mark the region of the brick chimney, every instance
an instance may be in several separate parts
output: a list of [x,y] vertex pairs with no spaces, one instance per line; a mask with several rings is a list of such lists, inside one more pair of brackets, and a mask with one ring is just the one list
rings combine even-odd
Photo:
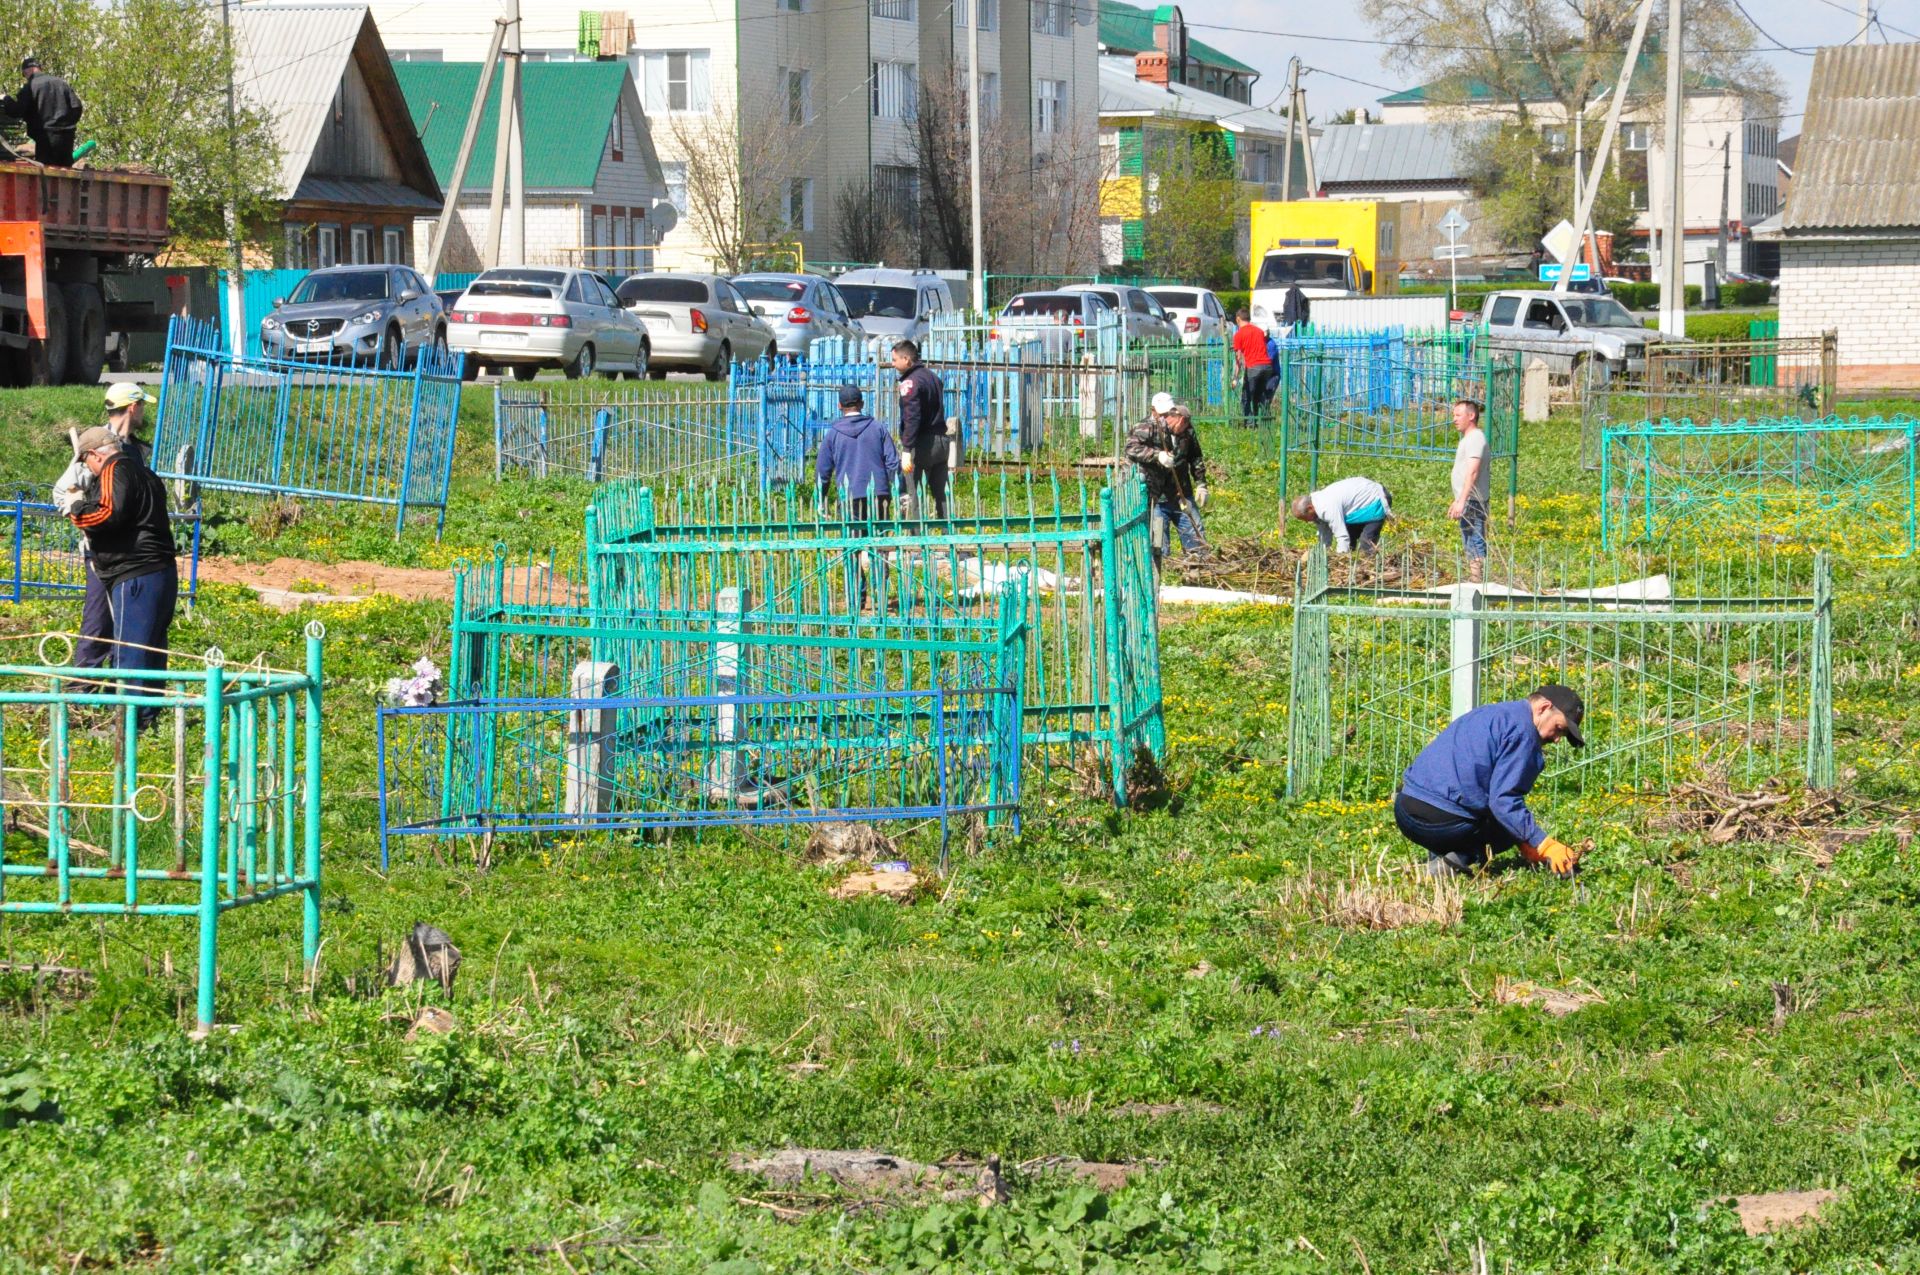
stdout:
[[1136,54],[1135,59],[1136,77],[1138,81],[1166,86],[1169,79],[1169,59],[1164,51],[1143,51]]

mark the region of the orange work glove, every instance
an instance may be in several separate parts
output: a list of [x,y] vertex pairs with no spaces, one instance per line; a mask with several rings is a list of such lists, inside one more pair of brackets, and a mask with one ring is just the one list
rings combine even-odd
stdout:
[[1580,859],[1579,852],[1556,838],[1549,836],[1536,846],[1521,846],[1523,857],[1530,863],[1546,865],[1557,875],[1564,875],[1570,872]]

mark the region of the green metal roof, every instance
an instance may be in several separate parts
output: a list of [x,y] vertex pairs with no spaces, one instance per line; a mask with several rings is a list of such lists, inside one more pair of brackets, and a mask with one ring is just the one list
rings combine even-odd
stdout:
[[[1392,94],[1379,99],[1383,105],[1474,102],[1506,99],[1508,94],[1475,77],[1449,77]],[[1644,96],[1659,92],[1663,86],[1663,71],[1657,60],[1657,49],[1644,49],[1629,86],[1629,94]],[[1555,95],[1537,63],[1528,60],[1519,64],[1528,82],[1526,93],[1528,101],[1553,101]],[[1730,87],[1725,80],[1709,75],[1689,73],[1686,78],[1689,91],[1722,90]],[[1597,94],[1611,92],[1615,74],[1610,68],[1593,90]],[[1579,54],[1568,54],[1568,60],[1578,59]]]
[[[1155,48],[1154,27],[1158,11],[1142,8],[1112,0],[1099,0],[1099,41],[1111,51],[1131,54]],[[1189,39],[1189,56],[1203,63],[1249,74],[1259,74],[1256,69],[1202,42]],[[1168,10],[1171,6],[1162,5],[1160,11]]]
[[[525,181],[528,188],[590,189],[595,185],[607,136],[629,68],[622,61],[526,63],[522,69],[523,110],[526,122]],[[443,189],[451,180],[462,136],[481,71],[481,63],[400,62],[393,67],[434,172]],[[496,71],[466,175],[464,190],[485,189],[491,182],[502,76]]]

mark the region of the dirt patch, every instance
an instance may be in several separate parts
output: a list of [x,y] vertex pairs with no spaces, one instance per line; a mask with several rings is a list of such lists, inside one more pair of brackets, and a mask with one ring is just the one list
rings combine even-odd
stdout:
[[1589,1005],[1604,1002],[1604,998],[1590,988],[1550,988],[1523,981],[1510,982],[1503,977],[1495,981],[1493,1000],[1500,1005],[1518,1004],[1537,1006],[1551,1017],[1565,1017]]
[[952,1160],[934,1164],[922,1163],[874,1150],[789,1149],[765,1153],[735,1153],[728,1161],[733,1172],[763,1178],[770,1186],[789,1191],[830,1185],[869,1201],[894,1201],[936,1199],[952,1202],[1000,1203],[1009,1197],[996,1157],[983,1161]]
[[1201,1101],[1158,1103],[1128,1102],[1112,1108],[1108,1113],[1112,1118],[1164,1119],[1182,1115],[1222,1115],[1228,1109],[1217,1103]]
[[363,561],[350,561],[330,564],[283,557],[264,563],[242,563],[219,558],[202,559],[198,575],[202,581],[242,585],[262,594],[269,605],[296,606],[304,601],[347,602],[378,594],[410,601],[449,601],[452,597],[452,572],[446,569],[404,568]]
[[1115,1192],[1125,1187],[1135,1178],[1158,1166],[1155,1162],[1090,1162],[1070,1157],[1049,1156],[1023,1162],[1018,1166],[1021,1173],[1030,1176],[1060,1175],[1089,1184],[1103,1192]]
[[923,884],[918,875],[910,871],[898,871],[887,869],[853,872],[829,891],[830,897],[843,900],[869,896],[879,897],[902,903],[909,903],[922,892]]
[[1806,1191],[1753,1194],[1734,1197],[1733,1203],[1747,1236],[1758,1236],[1815,1222],[1824,1206],[1839,1198],[1839,1192],[1826,1188]]

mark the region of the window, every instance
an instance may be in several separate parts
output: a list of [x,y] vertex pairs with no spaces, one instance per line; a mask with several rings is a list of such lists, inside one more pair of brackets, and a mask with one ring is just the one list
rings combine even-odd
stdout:
[[371,227],[356,226],[351,228],[350,236],[351,262],[355,264],[368,264],[371,260]]
[[316,267],[323,269],[339,264],[339,227],[335,225],[319,225],[317,229]]
[[1646,152],[1650,145],[1650,129],[1646,123],[1623,122],[1619,127],[1622,148],[1629,152]]
[[1076,0],[1032,0],[1032,14],[1033,32],[1061,36],[1070,35],[1073,21],[1073,5]]
[[915,224],[919,197],[918,171],[914,167],[879,165],[874,168],[873,190],[876,202],[896,224],[909,227]]
[[1517,297],[1503,296],[1495,299],[1489,317],[1489,326],[1508,326],[1512,325],[1518,313],[1519,301]]
[[312,232],[312,226],[293,224],[287,224],[284,228],[285,246],[284,267],[290,269],[309,269],[309,238]]
[[877,61],[872,64],[872,113],[875,118],[908,120],[914,117],[917,94],[917,70],[912,62]]
[[401,264],[406,262],[407,258],[405,247],[405,231],[398,227],[386,227],[382,229],[382,261],[389,264]]
[[702,49],[679,51],[636,51],[633,55],[636,77],[641,85],[643,108],[650,114],[669,112],[703,113],[710,109],[711,91],[709,50]]
[[872,17],[911,21],[916,18],[916,0],[870,0]]
[[784,73],[787,96],[787,118],[790,125],[800,126],[808,123],[812,116],[810,71],[802,69],[787,69]]
[[687,184],[687,164],[683,161],[662,161],[661,167],[665,181],[668,202],[683,218],[688,211]]
[[523,62],[572,62],[585,60],[576,49],[560,48],[550,48],[546,49],[525,49],[522,54]]
[[[998,0],[979,0],[979,7],[982,32],[993,31],[998,28]],[[953,0],[954,26],[958,29],[966,29],[974,0]]]
[[625,145],[624,111],[616,106],[611,127],[611,158],[613,162],[623,162]]
[[1535,300],[1529,306],[1524,326],[1528,329],[1544,331],[1559,331],[1564,329],[1565,323],[1556,306],[1551,301]]
[[1558,125],[1542,126],[1541,135],[1548,151],[1552,153],[1560,153],[1568,150],[1569,140],[1569,131],[1567,127]]
[[1628,189],[1630,208],[1635,211],[1647,211],[1649,207],[1647,186],[1643,184],[1630,185]]
[[444,61],[444,51],[439,49],[398,49],[389,51],[389,59],[394,62],[425,62],[438,63]]
[[1000,97],[999,76],[997,72],[981,71],[980,78],[981,117],[983,122],[992,122],[998,118]]
[[1035,128],[1037,133],[1060,133],[1063,129],[1067,106],[1067,82],[1060,80],[1041,79],[1036,81],[1036,107]]
[[787,228],[802,231],[811,231],[814,227],[814,209],[813,202],[814,182],[811,177],[790,180],[787,211]]
[[787,12],[798,13],[805,13],[805,0],[779,0],[777,7]]

